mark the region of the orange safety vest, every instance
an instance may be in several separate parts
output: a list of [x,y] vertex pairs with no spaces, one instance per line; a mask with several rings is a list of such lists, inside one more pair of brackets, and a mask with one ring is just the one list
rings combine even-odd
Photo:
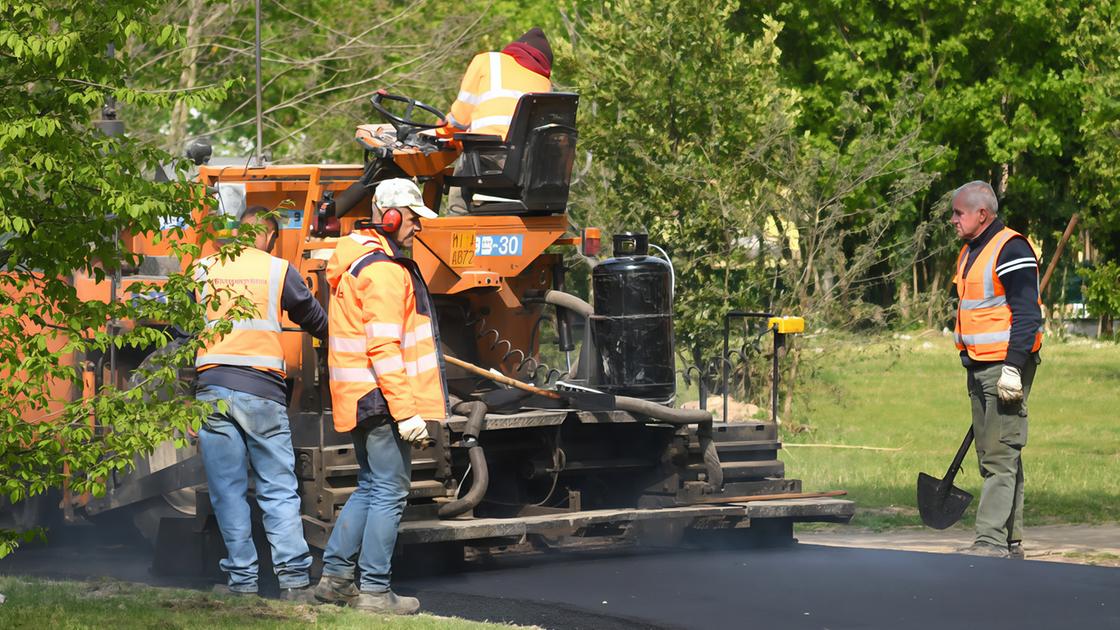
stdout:
[[329,311],[329,367],[334,426],[337,431],[346,432],[355,428],[359,419],[386,414],[398,422],[418,415],[427,420],[448,418],[446,390],[442,374],[442,358],[438,349],[438,335],[427,290],[416,266],[408,258],[394,257],[386,237],[376,233],[363,232],[341,239],[328,265],[327,276],[332,289]]
[[504,139],[508,132],[514,110],[520,97],[526,93],[551,91],[551,80],[520,65],[512,56],[497,51],[475,55],[462,80],[459,93],[447,117],[448,126],[440,129],[439,135],[448,137],[457,132],[468,131],[472,133],[498,135]]
[[[991,238],[978,254],[966,275],[964,271],[968,257],[968,245],[963,246],[958,256],[954,281],[959,299],[955,332],[957,350],[966,350],[973,360],[985,362],[998,362],[1006,359],[1012,323],[1012,313],[1007,301],[1004,287],[995,271],[1001,250],[1012,237],[1023,237],[1014,230],[1004,227]],[[1041,326],[1036,334],[1031,352],[1037,352],[1041,346],[1043,332]]]
[[[250,367],[276,373],[283,378],[286,374],[283,348],[281,344],[281,304],[284,281],[288,270],[288,262],[257,249],[247,248],[237,258],[223,262],[214,255],[201,260],[195,277],[198,281],[207,281],[218,290],[219,305],[216,311],[208,308],[206,315],[208,325],[212,326],[222,319],[238,297],[246,297],[252,303],[258,318],[235,320],[229,333],[199,352],[196,359],[196,370],[201,371],[221,365]],[[200,302],[208,293],[211,286],[203,286],[200,292]]]

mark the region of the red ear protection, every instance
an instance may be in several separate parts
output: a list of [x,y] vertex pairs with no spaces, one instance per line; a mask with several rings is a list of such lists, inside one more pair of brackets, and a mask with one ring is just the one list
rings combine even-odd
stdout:
[[402,214],[395,208],[388,208],[383,213],[379,225],[385,232],[392,233],[400,229],[403,222]]

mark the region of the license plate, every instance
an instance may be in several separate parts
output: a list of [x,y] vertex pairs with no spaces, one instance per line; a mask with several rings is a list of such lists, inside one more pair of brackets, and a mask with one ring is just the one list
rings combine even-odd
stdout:
[[452,268],[457,268],[468,267],[472,265],[475,254],[475,243],[476,239],[475,232],[470,231],[468,232],[454,232],[452,236],[451,259],[450,263]]

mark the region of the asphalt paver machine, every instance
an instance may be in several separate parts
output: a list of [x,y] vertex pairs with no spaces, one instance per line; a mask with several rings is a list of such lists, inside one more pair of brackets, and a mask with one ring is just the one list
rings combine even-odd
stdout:
[[[463,133],[447,140],[430,133],[443,114],[417,101],[381,92],[371,101],[386,123],[359,127],[355,137],[366,159],[359,165],[202,165],[198,177],[218,194],[227,210],[259,205],[280,209],[281,234],[274,253],[290,261],[326,307],[329,296],[324,269],[336,243],[370,215],[372,190],[379,180],[408,176],[421,183],[427,205],[439,210],[448,191],[457,188],[467,211],[423,221],[412,252],[435,300],[440,336],[445,365],[453,416],[428,424],[434,443],[412,451],[412,486],[398,541],[404,550],[435,550],[457,560],[466,549],[490,549],[520,544],[553,545],[596,537],[666,542],[699,541],[763,532],[790,541],[793,521],[848,521],[855,510],[852,502],[829,497],[799,497],[801,482],[785,476],[777,425],[773,421],[713,422],[710,412],[675,408],[677,375],[672,322],[673,285],[670,263],[647,254],[645,236],[637,232],[614,235],[613,258],[598,262],[599,231],[572,227],[565,211],[576,148],[578,94],[525,94],[518,103],[507,138]],[[282,334],[289,371],[290,412],[306,539],[323,549],[342,506],[355,487],[357,468],[349,436],[333,431],[325,348],[287,321]],[[128,509],[159,550],[157,566],[217,562],[215,553],[199,553],[191,538],[219,544],[197,451],[166,445],[112,484],[104,498],[72,498],[66,510],[77,518]],[[592,300],[586,301],[566,290],[566,259],[591,263]],[[147,256],[144,272],[157,278],[161,268],[179,268],[155,242],[137,238],[132,245]],[[797,330],[798,319],[767,320],[776,344]],[[498,376],[541,387],[536,393],[497,384]],[[457,366],[479,366],[493,378]],[[91,281],[88,293],[105,292]]]

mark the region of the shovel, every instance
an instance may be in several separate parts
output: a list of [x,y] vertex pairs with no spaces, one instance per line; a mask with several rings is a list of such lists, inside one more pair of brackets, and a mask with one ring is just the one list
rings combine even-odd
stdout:
[[970,427],[943,479],[938,479],[924,473],[919,473],[917,484],[917,494],[919,513],[924,524],[935,529],[946,529],[958,521],[973,499],[973,495],[954,486],[953,482],[965,456],[972,444],[974,437],[974,430]]
[[610,411],[616,409],[614,396],[586,388],[574,389],[575,386],[568,386],[572,389],[557,391],[541,389],[501,374],[486,370],[478,366],[448,355],[444,355],[444,359],[449,363],[482,377],[550,400],[561,406],[565,405],[569,408],[587,411]]

